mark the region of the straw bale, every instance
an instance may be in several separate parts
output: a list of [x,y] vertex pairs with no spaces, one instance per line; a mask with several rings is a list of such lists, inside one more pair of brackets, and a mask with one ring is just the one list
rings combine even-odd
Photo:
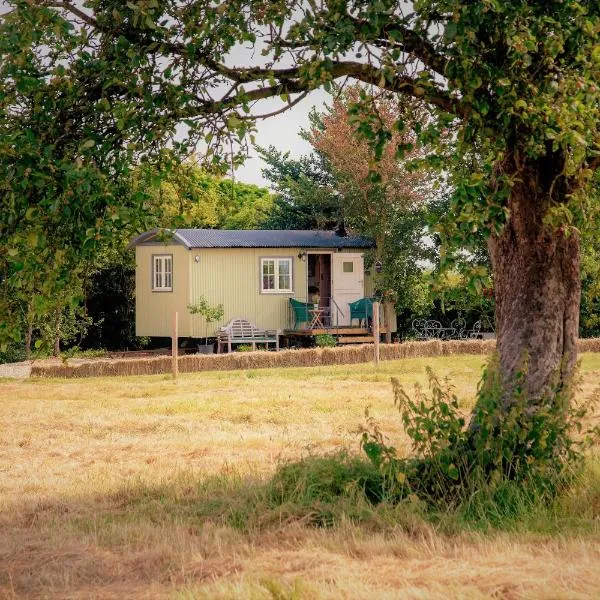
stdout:
[[591,352],[600,353],[600,338],[588,338],[586,339],[580,339],[578,345],[578,352]]
[[[367,363],[373,360],[373,344],[362,344],[323,348],[283,350],[279,352],[260,351],[214,355],[186,355],[179,358],[179,371],[183,373],[206,371],[244,370],[251,369],[320,366]],[[31,371],[31,376],[71,378],[80,377],[166,374],[171,371],[171,356],[159,356],[136,359],[100,360],[87,362],[77,365],[67,363],[59,364],[33,364]],[[380,360],[393,360],[409,358],[422,358],[465,354],[484,355],[492,353],[495,349],[496,340],[474,340],[435,340],[406,342],[399,344],[380,344]],[[600,352],[600,338],[579,340],[579,352]]]

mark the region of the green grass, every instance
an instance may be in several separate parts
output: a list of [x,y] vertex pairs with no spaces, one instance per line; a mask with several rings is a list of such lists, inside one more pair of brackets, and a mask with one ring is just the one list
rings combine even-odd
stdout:
[[[466,411],[473,403],[484,358],[465,356],[386,362],[376,371],[371,365],[181,375],[177,383],[164,376],[78,380],[0,381],[0,421],[11,425],[0,430],[0,597],[300,598],[373,598],[596,597],[600,589],[600,465],[593,457],[571,488],[549,506],[507,490],[505,502],[496,504],[493,512],[485,498],[443,512],[415,499],[399,505],[380,501],[376,494],[378,473],[360,457],[357,430],[363,423],[366,406],[395,447],[410,450],[392,402],[390,376],[400,377],[406,386],[426,382],[425,365],[451,379]],[[582,359],[582,397],[588,397],[599,387],[600,355],[585,354]]]

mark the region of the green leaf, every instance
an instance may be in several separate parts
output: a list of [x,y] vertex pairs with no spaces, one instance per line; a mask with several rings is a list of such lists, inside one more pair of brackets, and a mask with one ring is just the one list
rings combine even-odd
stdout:
[[447,473],[450,478],[454,480],[458,480],[459,476],[459,472],[456,466],[452,463],[448,465],[447,472]]

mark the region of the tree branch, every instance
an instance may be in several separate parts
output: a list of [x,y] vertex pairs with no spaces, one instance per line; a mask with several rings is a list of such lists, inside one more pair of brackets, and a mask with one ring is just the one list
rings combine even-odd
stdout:
[[96,20],[90,15],[86,13],[82,10],[72,4],[68,1],[61,1],[49,0],[41,2],[42,5],[51,8],[58,8],[66,10],[83,21],[87,24],[95,28],[98,28],[98,24]]
[[[446,67],[448,63],[448,59],[437,52],[433,44],[416,32],[396,21],[385,25],[381,31],[381,35],[377,35],[371,40],[363,40],[367,43],[371,43],[379,48],[396,49],[411,55],[439,75],[445,76]],[[300,42],[282,39],[275,39],[272,43],[276,46],[289,49],[306,49],[314,47],[310,40]],[[368,22],[347,14],[346,16],[356,28],[367,26]],[[390,37],[394,33],[398,33],[401,39],[395,40]]]
[[[197,117],[202,112],[213,114],[230,108],[237,103],[263,99],[286,93],[302,93],[312,91],[318,87],[323,81],[313,82],[305,72],[307,63],[288,68],[276,69],[261,67],[229,67],[217,61],[204,49],[198,49],[191,56],[187,47],[180,43],[163,40],[159,44],[163,52],[191,60],[221,76],[225,77],[238,84],[276,80],[277,84],[248,91],[221,100],[211,101],[199,101]],[[464,108],[460,100],[430,82],[421,82],[404,75],[395,75],[390,78],[390,73],[369,64],[353,61],[339,61],[333,63],[329,71],[332,79],[348,77],[397,93],[402,93],[425,101],[449,113],[459,116],[464,115]],[[445,66],[444,59],[436,54],[432,45],[415,33],[402,26],[407,39],[403,42],[405,48],[410,48],[413,55],[432,68],[441,69]],[[44,5],[67,10],[97,29],[105,31],[94,18],[87,14],[67,0],[47,0]],[[362,21],[353,19],[359,26]]]
[[296,105],[308,96],[309,91],[305,91],[292,101],[288,102],[286,106],[268,113],[257,115],[237,115],[242,120],[253,120],[264,119],[281,114],[285,112],[291,108]]
[[[276,96],[286,93],[307,93],[319,87],[320,83],[302,78],[301,67],[280,70],[260,69],[237,69],[219,65],[220,74],[241,77],[240,81],[245,83],[275,78],[279,84],[254,89],[230,97],[222,101],[217,100],[202,102],[190,112],[186,111],[185,118],[222,112],[242,103]],[[451,114],[459,116],[464,115],[464,108],[459,99],[451,97],[448,93],[438,88],[423,88],[423,83],[405,76],[399,76],[390,81],[384,78],[382,71],[366,64],[350,61],[333,64],[330,72],[333,79],[346,76],[391,91],[408,95],[425,101]],[[386,84],[381,86],[382,81]]]
[[[398,22],[386,24],[382,29],[382,33],[387,35],[387,37],[378,37],[372,42],[380,47],[386,47],[390,48],[395,47],[404,52],[410,54],[419,60],[425,65],[440,75],[445,75],[445,70],[448,62],[447,58],[436,52],[434,45],[414,31]],[[366,26],[369,22],[348,16],[356,26]],[[401,38],[397,41],[389,38],[393,32],[397,32]]]

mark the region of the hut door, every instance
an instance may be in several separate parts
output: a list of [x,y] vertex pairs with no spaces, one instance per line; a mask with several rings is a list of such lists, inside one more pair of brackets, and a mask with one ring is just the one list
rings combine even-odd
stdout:
[[363,254],[355,253],[336,253],[332,255],[332,295],[334,302],[332,309],[332,324],[336,324],[335,312],[337,304],[337,324],[341,326],[346,326],[350,325],[350,316],[349,303],[353,302],[364,297],[364,265]]

